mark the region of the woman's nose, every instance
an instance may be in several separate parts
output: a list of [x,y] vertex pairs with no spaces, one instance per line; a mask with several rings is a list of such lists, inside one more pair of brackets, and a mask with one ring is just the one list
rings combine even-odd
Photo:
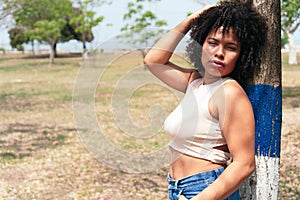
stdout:
[[224,48],[222,46],[218,46],[216,49],[215,53],[215,57],[219,58],[220,59],[224,59]]

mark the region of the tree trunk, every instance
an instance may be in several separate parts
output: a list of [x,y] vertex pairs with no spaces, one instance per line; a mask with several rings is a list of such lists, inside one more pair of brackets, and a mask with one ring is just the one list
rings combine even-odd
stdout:
[[82,35],[82,39],[83,49],[82,55],[84,59],[88,59],[88,52],[86,46],[86,33],[84,30],[81,35]]
[[49,61],[50,66],[54,63],[55,51],[55,43],[51,43],[51,48],[50,52]]
[[57,45],[56,41],[53,45],[53,48],[54,52],[53,50],[54,54],[55,59],[57,56]]
[[286,33],[288,37],[289,53],[288,65],[289,64],[298,64],[297,61],[297,56],[296,47],[295,47],[292,35],[292,32],[291,34],[288,30]]
[[35,57],[34,43],[33,39],[31,42],[32,52],[33,57]]
[[253,84],[249,86],[247,91],[253,107],[256,123],[256,136],[255,140],[256,156],[256,172],[245,183],[240,189],[241,199],[248,199],[271,200],[277,200],[278,193],[279,177],[280,164],[279,160],[280,154],[280,143],[282,112],[282,97],[281,74],[281,51],[280,16],[280,0],[255,0],[255,5],[261,14],[266,18],[268,27],[267,44],[263,54],[260,72],[253,77]]

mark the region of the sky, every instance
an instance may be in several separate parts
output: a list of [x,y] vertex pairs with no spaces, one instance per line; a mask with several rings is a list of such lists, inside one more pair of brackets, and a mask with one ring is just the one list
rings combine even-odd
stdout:
[[[113,3],[109,5],[104,5],[96,9],[95,10],[99,16],[104,16],[104,20],[98,26],[93,28],[94,37],[94,41],[88,45],[88,49],[93,49],[107,41],[112,40],[118,35],[122,34],[120,30],[124,23],[123,19],[123,15],[126,11],[129,0],[113,0]],[[147,8],[155,13],[158,18],[159,19],[167,21],[168,25],[164,28],[170,29],[178,23],[185,18],[186,14],[190,12],[194,12],[202,8],[206,4],[214,4],[217,0],[187,0],[183,2],[182,0],[161,0],[160,2],[154,3],[149,4]],[[76,52],[81,50],[81,43],[75,41],[71,41],[64,44],[58,44],[58,50],[65,51],[72,51]],[[11,48],[9,45],[9,38],[6,29],[0,31],[0,46],[10,50]],[[295,43],[300,50],[300,27],[297,31],[294,35],[294,39]],[[48,45],[37,45],[38,50],[45,50],[49,48]],[[27,49],[31,48],[29,45],[24,48]]]

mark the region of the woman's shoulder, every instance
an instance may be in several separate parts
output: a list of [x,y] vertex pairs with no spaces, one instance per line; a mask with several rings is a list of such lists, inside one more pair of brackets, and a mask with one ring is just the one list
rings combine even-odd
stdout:
[[231,78],[225,78],[227,79],[223,79],[221,83],[221,87],[218,88],[214,96],[217,98],[222,99],[226,98],[226,100],[233,100],[237,98],[244,97],[244,96],[247,97],[247,95],[243,88],[241,86],[237,81]]
[[230,113],[237,110],[239,107],[239,110],[244,110],[248,108],[250,104],[250,101],[246,93],[237,81],[233,80],[231,81],[226,81],[226,83],[220,88],[218,90],[213,97],[213,101],[219,112],[226,113]]
[[242,87],[236,80],[232,79],[227,79],[229,80],[225,82],[223,86],[224,95],[226,99],[234,99],[236,100],[237,98],[242,99],[245,97],[247,97],[248,100],[248,97],[246,93]]

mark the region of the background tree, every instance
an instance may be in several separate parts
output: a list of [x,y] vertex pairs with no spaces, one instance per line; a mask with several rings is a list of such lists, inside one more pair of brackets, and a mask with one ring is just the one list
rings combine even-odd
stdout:
[[97,17],[95,16],[96,14],[92,9],[93,0],[85,0],[81,1],[78,1],[77,4],[79,7],[78,9],[74,9],[75,11],[75,15],[70,19],[70,23],[71,25],[75,25],[75,32],[79,34],[80,36],[80,40],[82,41],[83,45],[83,53],[87,52],[86,51],[86,43],[87,41],[91,41],[93,38],[92,31],[91,31],[93,27],[97,26],[99,23],[103,21],[104,17],[102,16]]
[[[58,42],[66,42],[72,39],[75,39],[83,42],[83,48],[86,49],[86,42],[91,42],[94,38],[94,37],[91,29],[103,20],[103,16],[97,17],[95,15],[96,13],[91,9],[106,3],[110,3],[110,0],[73,0],[73,2],[70,0],[55,0],[51,1],[45,0],[0,0],[0,20],[3,20],[5,17],[10,16],[14,19],[16,27],[21,27],[28,38],[24,39],[24,41],[31,41],[32,45],[34,40],[51,44],[51,52],[54,52],[54,57],[57,55],[56,48]],[[48,31],[44,28],[51,28],[55,21],[60,23],[56,23],[61,30],[60,34],[55,34],[49,43],[50,37],[44,34]],[[11,38],[18,36],[12,32]],[[53,62],[53,58],[50,58],[51,62]],[[46,21],[48,21],[48,25],[46,25]],[[63,19],[65,22],[61,23]],[[22,41],[15,38],[20,42]],[[55,27],[55,33],[57,30]],[[41,34],[43,35],[36,35]]]
[[[14,0],[0,0],[0,21],[2,22],[7,18],[12,15],[13,12],[20,7],[18,2]],[[0,24],[3,25],[3,24],[4,23]]]
[[281,49],[284,49],[285,47],[288,43],[288,37],[286,33],[282,31],[281,32]]
[[299,26],[300,24],[300,5],[299,0],[281,0],[281,17],[282,27],[281,25],[282,31],[282,35],[283,41],[288,43],[289,51],[289,58],[288,63],[291,64],[297,64],[297,54],[293,39],[293,35]]
[[10,44],[12,48],[16,48],[19,52],[20,51],[24,50],[23,45],[25,43],[29,42],[29,39],[24,35],[25,29],[22,27],[14,27],[8,31],[10,39]]
[[56,53],[56,45],[62,37],[61,31],[66,24],[66,16],[71,16],[73,10],[71,1],[67,0],[54,0],[50,1],[46,0],[27,0],[23,1],[19,0],[15,0],[16,4],[18,8],[14,10],[12,16],[15,21],[16,25],[25,28],[24,35],[31,41],[36,40],[40,42],[44,42],[50,45],[50,63],[54,63],[54,57]]
[[[12,20],[8,20],[12,18],[13,18],[13,14],[17,13],[18,9],[21,9],[24,4],[25,6],[25,3],[23,1],[19,0],[0,0],[0,19],[1,23],[0,23],[3,27],[4,25],[11,26],[9,25]],[[26,27],[21,25],[17,25],[13,28],[12,28],[8,31],[10,39],[13,40],[10,44],[11,44],[12,48],[16,48],[18,46],[22,46],[24,42],[25,43],[28,42],[29,38],[25,38],[24,32],[26,29]],[[33,53],[34,55],[34,51],[32,51]],[[7,24],[4,23],[6,22]]]
[[25,35],[30,38],[33,38],[40,42],[45,42],[49,44],[51,48],[50,53],[50,64],[54,63],[55,51],[55,46],[61,37],[61,31],[65,25],[65,20],[61,19],[57,19],[59,20],[54,20],[48,21],[50,20],[45,20],[37,21],[34,25],[34,30],[27,30],[25,31]]
[[[164,31],[160,28],[168,24],[166,21],[157,19],[157,17],[152,11],[144,9],[144,4],[148,2],[148,3],[157,2],[161,0],[134,0],[136,1],[131,1],[127,4],[128,12],[123,15],[123,18],[126,23],[120,30],[124,32],[123,37],[126,41],[126,42],[134,45],[138,47],[141,52],[143,57],[145,57],[145,53],[144,49],[149,48],[149,44],[150,40],[156,40],[155,36],[156,37],[160,35]],[[149,30],[146,28],[154,28],[156,29]]]

